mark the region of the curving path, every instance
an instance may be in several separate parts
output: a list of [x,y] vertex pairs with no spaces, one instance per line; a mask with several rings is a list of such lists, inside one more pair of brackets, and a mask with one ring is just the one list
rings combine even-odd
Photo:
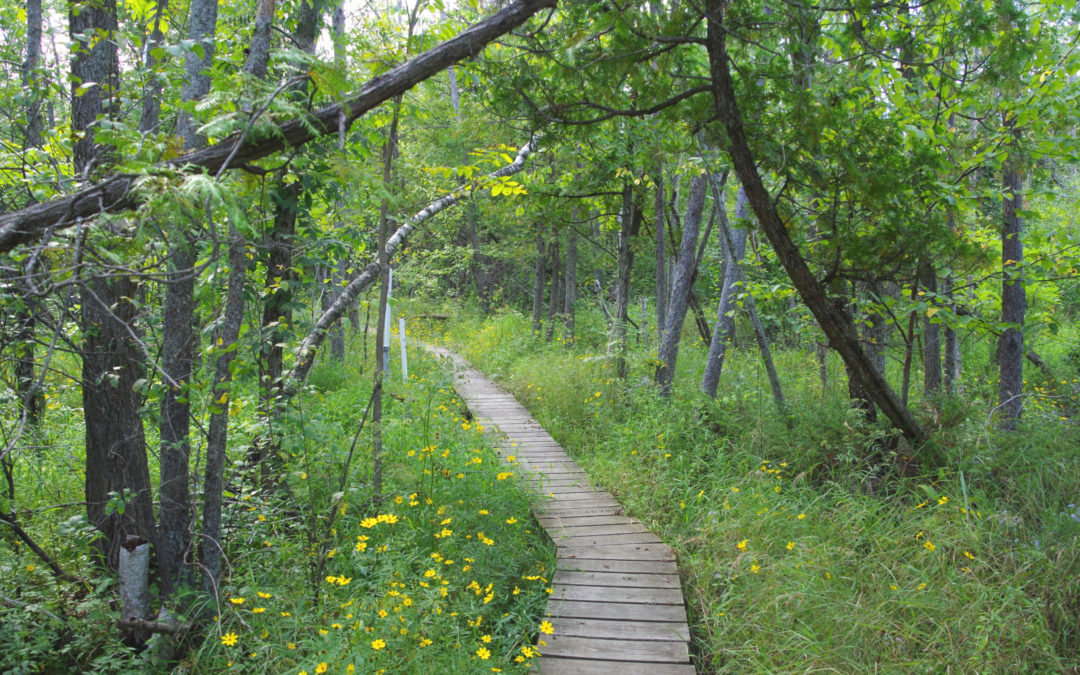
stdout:
[[514,455],[529,484],[547,498],[536,516],[557,546],[557,565],[547,609],[555,633],[545,636],[537,669],[544,675],[695,675],[689,656],[689,634],[685,606],[673,551],[637,520],[624,514],[624,509],[610,493],[592,487],[588,477],[516,399],[455,354],[434,346],[431,351],[452,360],[458,368],[455,387],[479,422],[504,434],[498,449],[503,456]]

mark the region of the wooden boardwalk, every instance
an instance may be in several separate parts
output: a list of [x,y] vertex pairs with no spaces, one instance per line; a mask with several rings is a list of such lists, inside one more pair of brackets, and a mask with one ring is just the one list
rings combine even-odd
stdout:
[[504,434],[498,446],[502,456],[513,455],[529,484],[546,498],[536,516],[557,546],[557,565],[547,609],[555,633],[541,636],[547,646],[540,646],[539,672],[545,675],[695,675],[689,656],[689,634],[685,605],[673,551],[640,522],[628,516],[610,493],[593,488],[584,472],[512,396],[454,354],[433,347],[435,353],[452,359],[459,368],[455,387],[479,422]]

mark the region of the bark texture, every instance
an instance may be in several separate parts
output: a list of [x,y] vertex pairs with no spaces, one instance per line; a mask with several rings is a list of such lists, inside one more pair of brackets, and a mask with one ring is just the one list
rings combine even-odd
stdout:
[[[160,524],[157,559],[162,595],[169,598],[179,583],[186,554],[190,547],[193,516],[190,492],[190,416],[189,391],[199,339],[197,329],[195,291],[196,242],[188,227],[174,223],[168,226],[171,234],[162,333],[162,368],[176,385],[166,383],[161,405],[160,437],[161,457],[159,500]],[[212,45],[216,27],[217,0],[193,0],[187,37],[197,43]],[[181,101],[186,102],[197,101],[209,92],[210,80],[195,69],[208,68],[213,62],[200,59],[192,52],[185,56],[185,72],[198,74],[196,81],[185,81],[181,91]],[[186,150],[201,147],[203,141],[193,130],[194,121],[182,116],[180,128]],[[156,127],[159,105],[144,102],[143,124],[148,129]],[[146,95],[154,98],[156,93],[152,88]]]
[[[712,335],[701,387],[703,392],[711,397],[715,397],[725,358],[728,345],[734,335],[734,313],[738,291],[741,286],[740,262],[745,254],[747,231],[745,224],[749,220],[750,211],[745,189],[741,185],[736,197],[735,226],[730,229],[730,246],[727,237],[722,237],[721,242],[724,261],[723,278],[716,322]],[[726,214],[721,206],[719,217],[721,228],[727,228]]]
[[564,324],[564,343],[568,348],[573,345],[575,334],[575,306],[577,295],[577,278],[576,274],[577,262],[577,231],[571,227],[568,237],[566,263],[564,278],[565,291],[563,312]]
[[538,336],[542,327],[543,303],[543,294],[546,272],[546,258],[545,253],[546,247],[542,226],[537,230],[536,241],[536,255],[534,263],[534,280],[532,303],[532,332]]
[[618,237],[617,253],[616,308],[612,323],[613,340],[615,351],[616,374],[621,379],[625,378],[627,371],[625,353],[627,349],[628,317],[630,278],[633,265],[634,253],[630,242],[639,232],[643,215],[631,186],[627,185],[623,191],[623,204],[621,214],[621,225]]
[[203,591],[216,594],[217,584],[221,576],[224,556],[221,540],[221,525],[223,482],[227,446],[228,416],[232,376],[230,365],[236,354],[236,344],[243,319],[243,288],[246,272],[246,249],[244,236],[231,224],[228,254],[229,269],[225,313],[215,346],[216,357],[210,419],[207,442],[202,523],[201,558],[203,573]]
[[1023,223],[1018,211],[1022,210],[1023,200],[1022,181],[1015,149],[1003,167],[1002,238],[1002,322],[1011,325],[1000,336],[997,347],[997,357],[999,369],[999,389],[998,404],[1001,427],[1006,430],[1014,430],[1023,410],[1023,371],[1024,347],[1023,328],[1027,304],[1023,273],[1023,244],[1021,238]]
[[709,186],[709,176],[705,173],[698,173],[692,180],[686,215],[684,219],[676,269],[672,284],[671,296],[658,353],[658,363],[655,374],[655,381],[660,385],[661,393],[666,396],[670,393],[677,361],[679,344],[688,307],[693,280],[696,275],[697,246],[705,201]]

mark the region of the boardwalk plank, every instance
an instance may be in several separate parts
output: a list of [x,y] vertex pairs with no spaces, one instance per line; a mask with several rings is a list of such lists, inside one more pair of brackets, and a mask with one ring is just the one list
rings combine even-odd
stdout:
[[544,639],[549,644],[541,649],[542,654],[547,657],[562,656],[620,661],[672,663],[685,663],[689,661],[688,645],[682,641],[639,641],[616,639],[600,639],[554,635]]
[[685,608],[681,605],[660,604],[656,605],[627,603],[575,601],[559,600],[553,598],[548,600],[547,612],[550,616],[568,618],[623,620],[636,621],[654,621],[687,622]]
[[570,601],[659,605],[675,605],[681,607],[683,603],[681,588],[636,588],[601,586],[556,585],[551,595],[551,599]]
[[627,588],[656,588],[677,589],[681,588],[679,577],[674,574],[652,574],[605,572],[583,572],[564,570],[557,570],[552,580],[553,585],[609,586]]
[[537,662],[537,672],[543,675],[696,675],[696,670],[692,665],[649,663],[620,662],[614,661],[544,657]]
[[653,641],[689,641],[689,629],[686,623],[649,621],[627,621],[596,619],[554,618],[550,620],[554,629],[554,634],[560,636]]
[[565,547],[600,546],[606,546],[626,544],[662,544],[661,540],[654,534],[650,532],[640,533],[574,536],[560,533],[551,535],[557,545]]

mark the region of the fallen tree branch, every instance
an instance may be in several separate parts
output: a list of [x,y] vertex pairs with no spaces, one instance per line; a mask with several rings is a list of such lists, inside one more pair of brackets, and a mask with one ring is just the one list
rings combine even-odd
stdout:
[[[453,38],[423,53],[365,84],[359,92],[344,102],[323,107],[304,119],[294,119],[278,124],[275,132],[258,137],[242,139],[242,134],[235,134],[207,148],[191,152],[155,166],[150,172],[202,169],[213,175],[229,162],[234,166],[243,166],[287,147],[296,147],[323,135],[339,132],[339,118],[344,117],[346,127],[372,109],[458,61],[475,55],[488,43],[523,23],[539,10],[555,6],[557,0],[517,0],[487,19],[468,28]],[[107,178],[71,195],[31,206],[0,216],[0,253],[8,252],[18,245],[34,241],[53,231],[58,231],[105,213],[114,213],[138,206],[137,188],[141,177],[136,174],[120,174]]]
[[[331,328],[355,301],[358,296],[378,278],[380,267],[377,261],[373,261],[356,274],[333,303],[319,318],[296,350],[293,368],[284,376],[280,405],[296,394],[314,363],[315,355]],[[475,184],[463,185],[445,196],[432,202],[403,223],[386,242],[385,250],[389,259],[402,246],[415,227],[425,222],[444,210],[471,195],[476,188]],[[485,179],[492,180],[516,174],[524,168],[526,159],[535,149],[537,141],[535,137],[521,147],[512,163],[486,175]]]

